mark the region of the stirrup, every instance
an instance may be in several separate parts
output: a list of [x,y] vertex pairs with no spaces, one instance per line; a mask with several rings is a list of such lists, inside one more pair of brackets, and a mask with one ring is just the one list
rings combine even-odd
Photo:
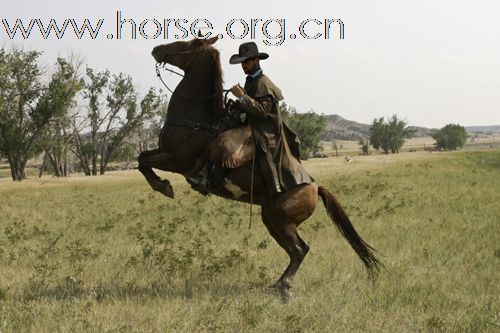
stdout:
[[198,178],[192,177],[186,177],[187,182],[190,184],[192,189],[200,193],[205,196],[209,195],[209,191],[207,183],[202,180]]
[[224,167],[218,166],[214,164],[211,164],[208,169],[207,182],[210,188],[216,188],[222,186],[228,182],[227,176],[228,172],[229,169]]

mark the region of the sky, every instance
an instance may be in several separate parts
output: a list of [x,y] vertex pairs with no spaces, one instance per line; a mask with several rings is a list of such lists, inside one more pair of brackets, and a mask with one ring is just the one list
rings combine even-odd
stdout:
[[[271,56],[260,63],[264,72],[283,92],[285,102],[303,112],[312,110],[317,113],[338,114],[347,119],[369,124],[375,118],[396,114],[410,125],[438,128],[450,123],[457,123],[465,126],[500,125],[500,1],[425,0],[415,1],[403,0],[299,1],[178,1],[100,1],[90,0],[77,2],[54,0],[36,1],[3,2],[0,17],[0,45],[8,49],[13,47],[43,51],[43,62],[48,65],[55,63],[56,57],[75,54],[83,58],[89,66],[99,70],[109,69],[113,73],[123,72],[131,75],[141,91],[145,91],[151,86],[162,88],[155,75],[151,51],[154,46],[175,41],[175,33],[182,35],[182,31],[176,28],[174,19],[188,21],[178,21],[181,26],[188,27],[198,18],[197,27],[210,23],[213,27],[202,31],[224,35],[214,46],[220,51],[226,89],[237,83],[244,84],[245,76],[240,65],[229,65],[229,59],[243,42],[255,41],[261,51]],[[80,39],[76,38],[71,26],[59,40],[53,32],[47,39],[42,38],[36,24],[26,40],[19,33],[11,39],[6,30],[5,21],[12,30],[16,19],[21,19],[26,27],[31,19],[39,19],[46,25],[52,17],[61,27],[65,19],[73,19],[79,24],[88,18],[95,26],[100,18],[103,22],[97,38],[93,39],[87,34]],[[117,39],[116,27],[117,11],[121,11],[121,19],[133,19],[137,30],[143,22],[144,37],[139,34],[135,40],[131,38],[131,23],[123,23],[121,39]],[[331,20],[330,35],[327,39],[324,32],[325,20]],[[165,80],[171,85],[178,83],[178,78],[165,74]],[[300,33],[299,25],[305,23],[303,34],[310,37],[318,34],[318,38],[305,39]],[[243,30],[244,25],[255,26],[254,35]],[[160,23],[162,32],[157,38],[153,38],[158,29],[153,19]],[[170,19],[167,38],[163,35],[166,19]],[[340,38],[340,24],[334,19],[343,22],[344,39]],[[267,37],[261,29],[267,22]],[[229,24],[233,38],[225,30]]]

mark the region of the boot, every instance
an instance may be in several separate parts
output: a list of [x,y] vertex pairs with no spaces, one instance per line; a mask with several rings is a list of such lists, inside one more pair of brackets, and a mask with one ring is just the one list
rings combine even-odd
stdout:
[[192,189],[200,193],[205,196],[209,194],[208,184],[207,180],[200,177],[186,177],[186,181],[190,184]]
[[208,185],[209,189],[214,189],[219,187],[223,185],[229,180],[225,179],[229,169],[224,167],[219,166],[212,163],[209,164],[208,173]]

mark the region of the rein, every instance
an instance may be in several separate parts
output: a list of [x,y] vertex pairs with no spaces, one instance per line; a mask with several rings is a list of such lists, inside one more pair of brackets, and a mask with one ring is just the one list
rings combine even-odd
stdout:
[[213,136],[215,136],[220,132],[220,128],[217,124],[213,125],[205,125],[187,119],[171,120],[167,117],[167,119],[164,125],[165,126],[171,126],[187,128],[192,130],[196,132],[202,130],[210,132]]
[[[194,131],[205,130],[210,132],[214,134],[218,133],[219,129],[217,125],[205,125],[187,119],[175,120],[171,120],[167,117],[166,121],[164,126],[172,126],[188,128]],[[156,62],[155,66],[155,70],[157,76],[161,82],[170,93],[173,94],[173,91],[168,86],[163,79],[161,75],[160,69],[163,69],[179,76],[184,77],[184,75],[178,72],[167,67],[165,63]],[[203,98],[187,98],[180,95],[176,95],[181,98],[187,100],[204,100],[213,98],[217,94],[213,94]],[[193,56],[188,63],[192,60]]]
[[[160,69],[162,69],[170,72],[179,76],[184,77],[184,75],[176,71],[171,69],[166,66],[166,63],[162,63],[164,64],[158,62],[158,63],[155,64],[155,68],[156,74],[159,79],[161,82],[170,93],[172,94],[175,92],[166,84],[161,75]],[[183,99],[188,100],[198,101],[207,100],[213,98],[217,95],[216,94],[212,94],[204,97],[194,98],[186,97],[179,95],[178,96]],[[223,89],[224,92],[228,92],[231,90]]]
[[173,94],[173,92],[164,81],[161,75],[160,68],[161,68],[170,72],[178,75],[182,77],[184,77],[184,75],[167,67],[166,68],[166,63],[162,63],[158,62],[155,65],[156,76],[157,76],[161,82],[170,93]]
[[[179,76],[184,77],[184,75],[176,71],[171,69],[166,66],[166,63],[162,63],[158,62],[155,65],[155,67],[156,75],[161,82],[170,93],[172,94],[175,92],[166,84],[161,75],[160,69],[162,69],[170,72]],[[212,94],[207,96],[198,98],[192,98],[181,96],[179,95],[180,98],[187,100],[200,101],[209,99],[213,98],[218,94]],[[222,89],[225,94],[225,99],[227,99],[227,95],[230,91],[230,89]],[[193,58],[197,55],[197,53],[188,61],[188,65],[190,63]]]
[[254,148],[252,160],[251,182],[250,189],[250,199],[249,218],[249,225],[248,227],[250,231],[252,224],[253,210],[252,212],[253,204],[254,184],[255,163],[255,148]]

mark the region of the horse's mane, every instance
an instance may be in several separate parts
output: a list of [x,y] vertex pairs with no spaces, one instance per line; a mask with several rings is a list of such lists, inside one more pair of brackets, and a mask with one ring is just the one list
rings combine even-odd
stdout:
[[212,93],[214,96],[211,110],[213,115],[218,118],[222,115],[223,111],[223,77],[221,65],[220,60],[220,55],[219,51],[210,45],[202,46],[202,49],[200,51],[206,55],[202,61],[206,61],[205,64],[211,66],[213,72],[211,73],[213,80],[213,89]]
[[214,97],[212,106],[212,110],[213,114],[217,117],[221,116],[223,112],[223,77],[220,59],[220,54],[218,50],[211,46],[208,47],[214,67],[213,80],[214,87],[213,89]]

